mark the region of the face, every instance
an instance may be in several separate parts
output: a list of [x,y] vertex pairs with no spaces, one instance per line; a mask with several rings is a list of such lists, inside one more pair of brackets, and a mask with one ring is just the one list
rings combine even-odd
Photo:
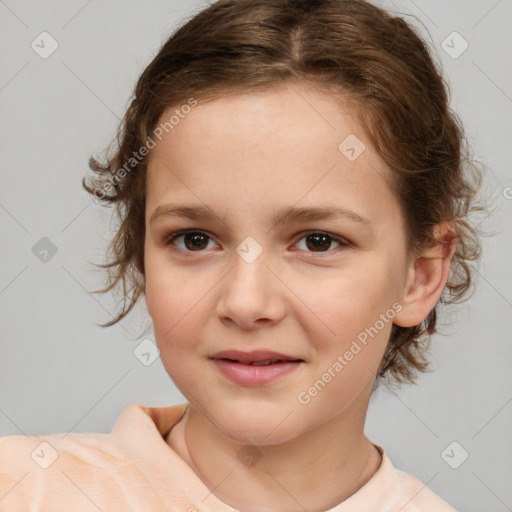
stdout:
[[[226,436],[240,443],[273,444],[293,439],[356,408],[365,411],[370,390],[387,344],[406,274],[405,231],[399,204],[389,184],[390,172],[375,152],[348,103],[307,86],[227,96],[195,106],[153,148],[148,169],[145,253],[145,300],[154,325],[156,341],[164,367],[186,399]],[[210,356],[224,350],[242,351],[269,350],[302,361],[287,365],[292,369],[268,381],[238,382],[227,376]],[[207,208],[209,216],[172,214],[171,207]],[[331,216],[305,215],[304,210],[338,208],[346,213]],[[288,209],[303,209],[302,215],[288,215],[275,225],[278,214]],[[165,122],[175,106],[160,118]]]

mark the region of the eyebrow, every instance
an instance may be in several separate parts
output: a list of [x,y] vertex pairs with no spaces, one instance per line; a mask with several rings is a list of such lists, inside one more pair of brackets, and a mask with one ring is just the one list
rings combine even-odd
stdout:
[[[275,212],[271,216],[271,229],[277,226],[288,222],[309,221],[324,220],[342,218],[346,218],[352,221],[363,225],[372,230],[373,226],[370,220],[351,210],[341,207],[286,207]],[[177,205],[167,204],[156,207],[150,218],[150,224],[160,217],[174,217],[185,218],[198,221],[217,217],[206,205]]]

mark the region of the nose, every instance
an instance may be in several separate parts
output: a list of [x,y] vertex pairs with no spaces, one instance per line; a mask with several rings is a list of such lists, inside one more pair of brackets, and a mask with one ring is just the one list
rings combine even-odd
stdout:
[[235,325],[244,330],[248,330],[279,323],[286,314],[286,287],[278,277],[270,259],[264,251],[254,261],[246,260],[237,253],[234,257],[232,267],[221,282],[221,297],[217,304],[217,316],[223,323]]

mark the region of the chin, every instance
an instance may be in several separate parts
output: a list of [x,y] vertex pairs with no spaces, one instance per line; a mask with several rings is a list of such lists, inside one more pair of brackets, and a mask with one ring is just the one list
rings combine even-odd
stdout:
[[223,435],[228,435],[229,439],[240,444],[250,444],[259,446],[280,444],[288,441],[299,435],[298,427],[295,416],[292,412],[281,405],[275,404],[259,407],[255,404],[238,404],[235,410],[226,410],[222,417],[222,426],[225,429]]

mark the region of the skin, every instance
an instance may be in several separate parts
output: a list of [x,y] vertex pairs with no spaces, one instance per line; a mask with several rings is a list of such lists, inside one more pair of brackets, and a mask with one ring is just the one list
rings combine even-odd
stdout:
[[[369,142],[349,103],[303,83],[264,92],[227,95],[198,105],[153,148],[148,166],[145,253],[145,300],[152,319],[161,359],[170,377],[192,406],[185,435],[194,469],[215,496],[230,506],[248,511],[328,510],[351,496],[375,474],[381,462],[380,454],[364,435],[364,424],[372,386],[391,332],[390,320],[307,405],[299,402],[297,396],[320,378],[366,327],[374,326],[380,315],[393,310],[395,325],[418,325],[435,305],[445,286],[454,249],[451,225],[442,223],[436,232],[441,243],[416,257],[406,253],[404,220],[389,181],[391,173]],[[269,349],[305,360],[297,370],[265,386],[245,387],[226,379],[208,357],[215,352],[229,349],[243,350]],[[371,220],[371,229],[347,218],[284,223],[271,229],[271,212],[286,206],[327,206],[344,206]],[[149,222],[156,208],[167,203],[207,205],[215,215],[211,219],[199,221],[163,216]],[[337,148],[348,134],[355,134],[367,147],[355,161],[349,161]],[[262,253],[250,264],[237,254],[236,247],[249,235],[262,247]],[[171,233],[190,228],[206,232],[199,250],[182,236],[167,246],[165,241]],[[304,232],[321,230],[333,236],[317,251]],[[249,468],[236,455],[246,445],[262,458]],[[391,308],[395,302],[402,306],[398,314]],[[348,242],[340,246],[335,236]],[[161,117],[166,120],[175,107]]]

